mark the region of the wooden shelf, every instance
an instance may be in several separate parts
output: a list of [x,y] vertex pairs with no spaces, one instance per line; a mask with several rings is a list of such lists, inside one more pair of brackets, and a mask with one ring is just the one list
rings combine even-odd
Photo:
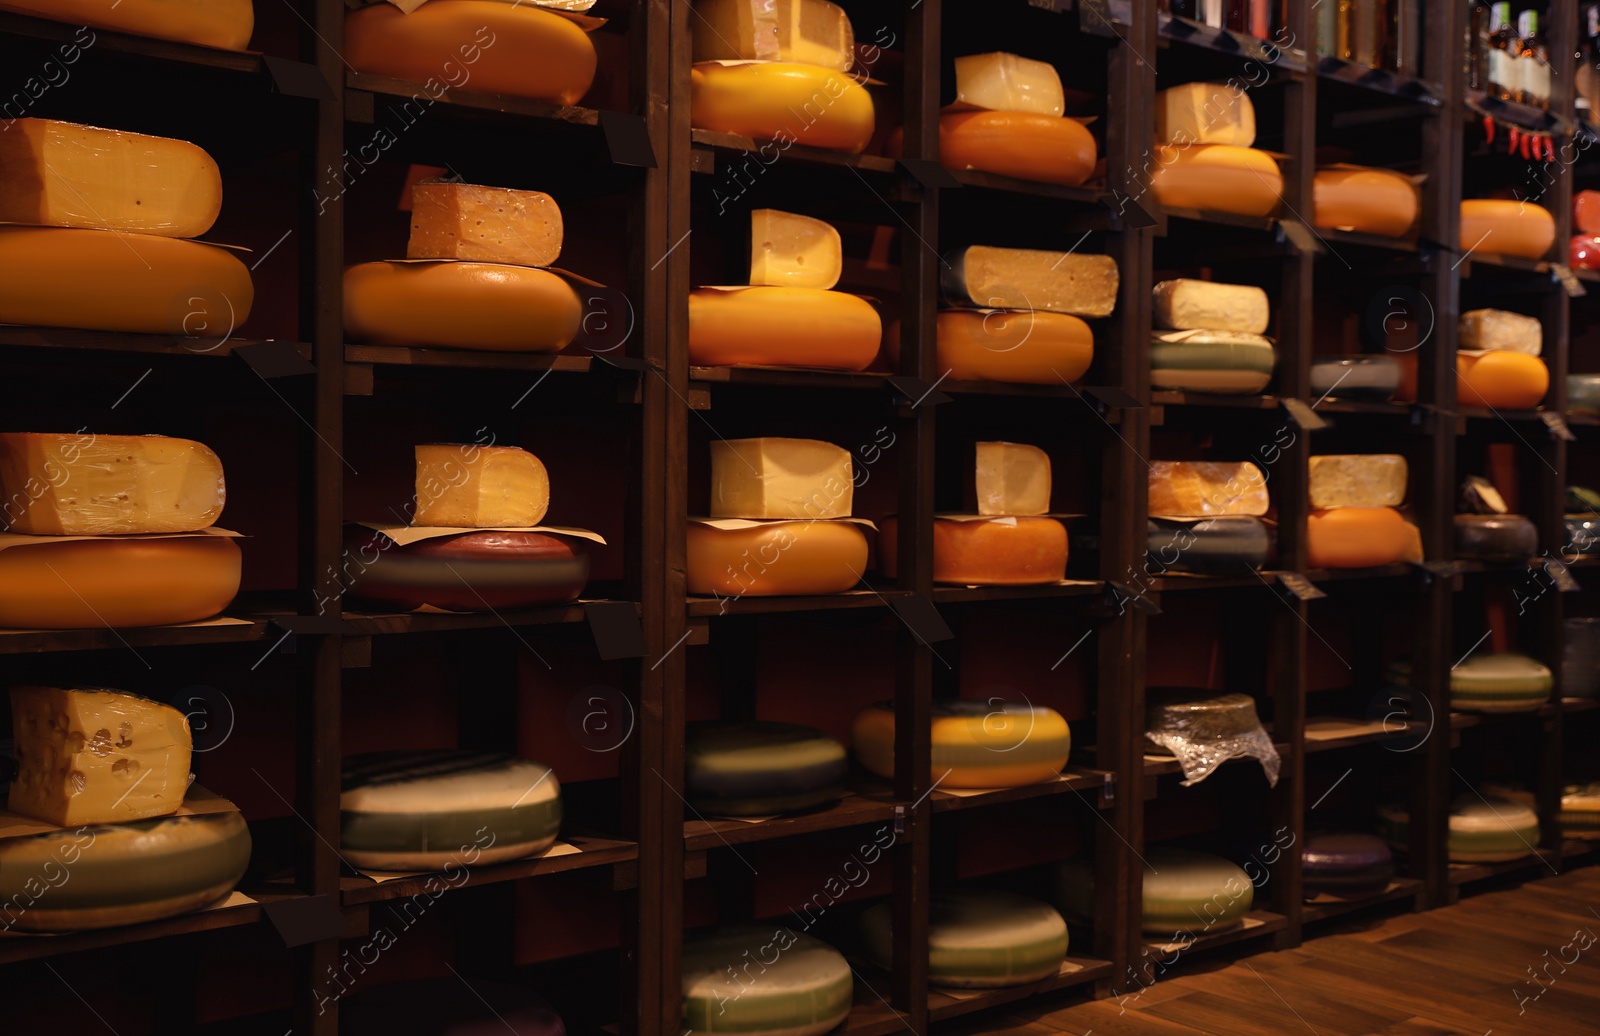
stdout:
[[1328,56],[1319,55],[1315,63],[1317,75],[1324,82],[1371,91],[1376,94],[1393,96],[1417,103],[1423,110],[1441,107],[1443,103],[1438,95],[1445,89],[1442,84],[1405,76]]
[[1338,750],[1390,741],[1416,739],[1426,735],[1429,728],[1426,723],[1414,723],[1398,727],[1382,720],[1362,721],[1328,717],[1314,717],[1307,720],[1304,733],[1305,751],[1309,753]]
[[1164,214],[1169,220],[1177,220],[1216,226],[1223,226],[1249,230],[1256,230],[1268,233],[1277,233],[1279,229],[1279,221],[1273,217],[1253,217],[1227,213],[1175,207],[1153,208],[1152,213]]
[[760,367],[706,367],[690,366],[689,381],[715,385],[744,386],[758,388],[782,388],[824,390],[883,390],[889,387],[888,374],[821,370],[783,369]]
[[[172,67],[243,74],[262,77],[264,86],[266,69],[261,53],[238,52],[99,29],[94,29],[94,42],[90,52],[103,51],[164,64]],[[10,13],[0,12],[0,35],[28,38],[55,43],[70,43],[77,39],[81,24]]]
[[[1183,774],[1183,767],[1175,757],[1166,757],[1147,754],[1143,756],[1143,773],[1145,777],[1153,777]],[[1223,762],[1222,766],[1249,765],[1260,766],[1259,762],[1252,758],[1231,758]],[[1293,753],[1288,743],[1274,742],[1273,746],[1281,758],[1287,758]]]
[[341,616],[353,635],[383,635],[431,633],[470,629],[490,629],[503,626],[512,628],[580,623],[586,621],[585,604],[597,602],[580,601],[572,604],[532,609],[516,609],[477,613],[380,613],[346,612]]
[[583,354],[559,354],[411,348],[347,344],[344,351],[346,363],[379,366],[500,370],[564,373],[588,373],[602,364],[597,357]]
[[704,617],[728,614],[772,614],[883,607],[889,607],[892,599],[913,595],[908,591],[893,589],[876,590],[858,589],[837,594],[810,596],[687,597],[687,615],[694,617]]
[[1085,206],[1103,206],[1109,208],[1114,204],[1111,197],[1102,187],[1088,186],[1067,186],[1026,180],[974,170],[952,170],[951,175],[966,189],[988,190],[1029,196],[1040,199],[1074,203]]
[[1449,865],[1448,881],[1451,885],[1457,887],[1501,877],[1525,871],[1546,870],[1556,874],[1556,853],[1540,848],[1528,856],[1512,861],[1475,864],[1453,863]]
[[1056,975],[1029,984],[992,989],[963,990],[932,988],[929,992],[929,1015],[931,1020],[942,1021],[1050,992],[1091,984],[1112,977],[1115,969],[1111,962],[1069,956]]
[[[89,331],[42,327],[0,326],[0,349],[60,350],[72,353],[93,352],[113,354],[132,354],[142,357],[228,357],[237,349],[267,343],[243,339],[224,339]],[[287,344],[309,359],[311,347],[303,343],[291,342]]]
[[222,618],[189,624],[119,629],[110,628],[65,630],[0,630],[0,655],[52,652],[121,650],[148,648],[249,643],[261,640],[268,625],[263,620]]
[[1550,110],[1492,97],[1482,91],[1467,90],[1464,99],[1466,110],[1463,114],[1467,121],[1478,121],[1485,115],[1491,116],[1498,122],[1553,135],[1570,135],[1577,125],[1574,119],[1562,116]]
[[1212,409],[1276,410],[1280,403],[1278,397],[1271,395],[1231,395],[1196,393],[1166,390],[1156,390],[1151,393],[1152,404],[1159,406],[1188,407]]
[[1256,910],[1248,913],[1239,926],[1225,931],[1196,935],[1192,943],[1185,941],[1169,942],[1146,942],[1145,947],[1153,952],[1166,953],[1181,952],[1185,958],[1191,954],[1273,935],[1287,927],[1289,919],[1282,915],[1263,910]]
[[935,813],[966,810],[1053,796],[1070,795],[1078,797],[1094,808],[1105,808],[1109,803],[1105,796],[1106,791],[1115,787],[1114,782],[1108,784],[1107,779],[1111,775],[1102,771],[1080,772],[1069,770],[1053,781],[1010,788],[976,791],[947,791],[942,788],[933,792],[931,801]]
[[1384,891],[1364,897],[1348,899],[1324,895],[1307,901],[1301,908],[1301,918],[1304,923],[1313,923],[1372,907],[1419,897],[1426,885],[1420,880],[1408,878],[1395,878]]
[[943,586],[935,588],[933,595],[934,603],[955,604],[989,601],[1012,601],[1045,600],[1065,598],[1096,598],[1104,592],[1105,584],[1097,580],[1064,580],[1058,583],[1029,586],[987,586],[969,587]]
[[1176,45],[1214,51],[1236,61],[1256,60],[1269,62],[1266,66],[1274,71],[1274,80],[1300,77],[1306,70],[1306,54],[1299,50],[1282,50],[1271,46],[1269,41],[1231,30],[1207,26],[1190,20],[1162,13],[1158,15],[1158,32],[1161,46]]
[[882,796],[852,793],[830,807],[805,813],[753,820],[696,817],[692,809],[688,810],[684,830],[685,848],[690,851],[700,851],[871,824],[881,824],[894,820],[896,807],[891,794]]
[[43,959],[102,948],[146,944],[196,933],[253,925],[264,918],[261,902],[297,898],[291,895],[263,896],[259,899],[236,895],[211,908],[148,923],[65,934],[0,933],[0,965]]
[[347,906],[382,902],[435,891],[442,885],[454,889],[516,881],[550,874],[563,873],[633,862],[638,858],[637,846],[630,842],[593,837],[568,836],[561,840],[579,849],[576,853],[537,857],[490,865],[461,866],[460,875],[428,873],[389,878],[379,881],[367,876],[346,876],[341,879],[341,900]]
[[[842,152],[793,144],[782,148],[770,162],[763,156],[756,159],[772,165],[778,161],[818,169],[855,172],[875,181],[899,175],[896,160],[874,155],[856,155]],[[691,138],[694,145],[693,170],[698,173],[713,173],[718,163],[742,161],[761,155],[762,147],[772,148],[775,142],[757,140],[732,134],[693,128]]]
[[346,115],[354,122],[371,122],[375,103],[380,98],[387,102],[406,102],[418,97],[433,100],[428,110],[459,114],[513,117],[522,129],[531,129],[542,125],[553,128],[580,127],[598,127],[601,113],[589,108],[558,105],[513,96],[447,89],[435,99],[423,83],[364,73],[350,72],[346,76]]

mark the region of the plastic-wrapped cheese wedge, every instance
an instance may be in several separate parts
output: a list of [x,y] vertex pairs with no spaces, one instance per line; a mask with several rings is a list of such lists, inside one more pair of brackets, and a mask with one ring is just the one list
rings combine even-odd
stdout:
[[1395,867],[1392,852],[1381,838],[1367,833],[1342,832],[1317,834],[1308,838],[1301,852],[1305,895],[1308,899],[1321,895],[1352,899],[1362,898],[1384,892],[1394,875]]
[[1338,507],[1314,512],[1308,517],[1307,540],[1308,562],[1311,568],[1343,569],[1377,567],[1399,563],[1407,558],[1411,548],[1414,528],[1399,512],[1389,507]]
[[511,4],[490,0],[432,0],[408,15],[390,3],[379,3],[346,13],[344,59],[355,71],[417,82],[431,87],[427,97],[447,87],[478,93],[504,94],[565,105],[577,104],[589,89],[597,68],[596,50],[584,31],[566,17],[526,4]]
[[1387,237],[1402,237],[1416,223],[1420,213],[1420,203],[1416,187],[1408,177],[1389,170],[1350,166],[1336,166],[1317,170],[1315,174],[1313,224],[1318,227],[1353,231]]
[[693,59],[697,62],[720,61],[776,61],[812,65],[840,72],[850,71],[855,62],[854,31],[845,10],[826,0],[765,0],[756,4],[746,0],[696,0],[690,20],[693,36]]
[[1405,457],[1398,455],[1382,455],[1333,454],[1312,456],[1309,463],[1309,492],[1311,507],[1319,509],[1350,507],[1373,508],[1399,506],[1405,498],[1408,473]]
[[350,595],[366,604],[409,611],[425,607],[457,612],[476,612],[533,607],[575,601],[588,581],[590,560],[581,538],[536,532],[487,530],[460,533],[399,545],[383,533],[359,525],[346,528],[342,574]]
[[[1071,739],[1067,721],[1053,709],[1022,704],[961,699],[934,703],[931,777],[947,788],[1004,788],[1054,780],[1069,759]],[[869,771],[887,779],[894,777],[894,739],[895,715],[891,702],[865,708],[855,719],[852,729],[852,746],[860,763]]]
[[[976,170],[1019,179],[1070,186],[1080,186],[1092,176],[1098,160],[1098,146],[1091,132],[1075,119],[1012,111],[966,111],[941,114],[939,147],[941,165],[954,170]],[[890,139],[888,150],[895,155],[903,146],[903,134],[899,131]]]
[[1543,331],[1541,322],[1536,318],[1501,310],[1481,309],[1462,313],[1458,327],[1458,348],[1468,350],[1504,350],[1534,356],[1540,355],[1543,344]]
[[1203,574],[1238,574],[1245,568],[1256,569],[1266,564],[1272,552],[1272,536],[1262,519],[1250,516],[1227,516],[1191,522],[1150,518],[1147,529],[1147,566],[1154,571],[1170,571]]
[[463,528],[536,527],[548,511],[550,492],[548,473],[540,459],[517,447],[481,446],[474,444],[428,444],[415,446],[416,478],[416,505],[413,526]]
[[214,452],[199,442],[159,436],[127,436],[30,433],[0,433],[0,527],[14,533],[48,536],[185,533],[203,530],[216,522],[226,501],[222,464]]
[[[1070,944],[1067,925],[1056,909],[1044,902],[1005,891],[963,889],[934,896],[929,905],[929,946],[928,979],[931,986],[967,989],[996,988],[1026,984],[1058,974]],[[892,904],[885,900],[863,912],[859,925],[867,954],[874,964],[887,971],[892,965]]]
[[1497,199],[1467,199],[1461,203],[1460,243],[1461,250],[1534,259],[1542,259],[1554,243],[1556,230],[1554,218],[1546,209],[1532,203]]
[[1221,331],[1259,335],[1266,331],[1270,322],[1270,302],[1265,291],[1257,286],[1227,284],[1195,279],[1179,278],[1156,283],[1152,290],[1155,323],[1159,326],[1179,330]]
[[1185,147],[1157,145],[1149,187],[1159,205],[1168,207],[1220,212],[1255,217],[1266,217],[1278,209],[1283,184],[1281,172],[1272,156],[1257,150],[1221,144]]
[[1193,392],[1227,394],[1252,394],[1262,392],[1270,382],[1276,362],[1276,353],[1272,341],[1260,335],[1228,331],[1191,330],[1157,333],[1151,347],[1151,385],[1156,388]]
[[253,0],[120,0],[111,4],[98,0],[0,0],[0,9],[24,13],[79,25],[236,51],[247,50],[254,27]]
[[819,1036],[837,1027],[850,1013],[854,988],[854,973],[844,957],[830,945],[779,922],[768,925],[719,929],[689,936],[684,940],[682,978],[682,1020],[687,1035],[743,1034],[747,1036]]
[[1459,557],[1504,563],[1526,562],[1538,554],[1538,531],[1532,521],[1521,515],[1507,515],[1457,514],[1454,519],[1456,553]]
[[[348,267],[344,274],[344,317],[346,332],[356,339],[379,345],[454,348],[492,351],[557,352],[572,342],[581,330],[583,304],[567,281],[548,271],[519,266],[468,262],[374,262]],[[432,0],[422,11],[442,1]]]
[[1155,107],[1156,143],[1189,146],[1197,144],[1220,144],[1248,148],[1254,143],[1256,135],[1256,117],[1252,101],[1247,94],[1227,85],[1203,82],[1191,82],[1157,92]]
[[954,61],[956,99],[951,108],[960,110],[974,109],[1023,112],[1046,116],[1061,117],[1065,112],[1064,94],[1060,78],[1055,68],[1047,62],[1024,58],[1015,54],[997,52],[956,57]]
[[1330,396],[1335,398],[1384,402],[1393,398],[1400,387],[1401,373],[1399,365],[1388,356],[1361,356],[1357,357],[1319,357],[1314,360],[1311,369],[1311,393],[1317,397]]
[[882,320],[870,302],[849,293],[802,287],[759,286],[746,288],[703,288],[690,291],[688,356],[692,365],[707,366],[747,365],[820,368],[858,371],[870,366],[879,353],[882,337]]
[[991,309],[1042,310],[1092,318],[1110,316],[1116,304],[1120,277],[1115,261],[1107,256],[971,245],[948,254],[941,277],[942,291],[952,305]]
[[1161,517],[1196,518],[1242,515],[1259,517],[1267,513],[1270,505],[1265,474],[1252,462],[1153,461],[1149,471],[1149,514]]
[[0,548],[0,628],[56,629],[157,626],[198,621],[216,616],[231,602],[239,589],[242,554],[231,538],[212,534],[153,538],[50,540]]
[[[1492,795],[1485,797],[1469,792],[1452,801],[1448,824],[1449,828],[1447,851],[1449,860],[1455,863],[1509,862],[1532,854],[1539,843],[1540,829],[1537,816],[1531,809],[1510,799]],[[1378,833],[1397,849],[1409,849],[1409,811],[1402,805],[1389,805],[1378,809]]]
[[770,437],[716,441],[711,444],[711,478],[710,513],[713,518],[770,519],[830,519],[850,516],[853,498],[853,464],[850,452],[831,443],[807,439]]
[[[1079,318],[1066,314],[1037,311],[997,310],[992,311],[942,310],[936,316],[936,363],[940,373],[954,380],[989,381],[1068,385],[1087,373],[1093,359],[1094,339],[1088,324]],[[886,349],[893,362],[899,362],[899,324],[894,324],[886,339]]]
[[[961,518],[935,517],[934,522],[934,581],[943,584],[1008,586],[1052,584],[1063,580],[1068,558],[1069,541],[1065,526],[1055,519],[1043,517],[981,517]],[[897,578],[898,567],[897,519],[887,518],[880,525],[878,555],[880,571],[889,578]]]
[[841,237],[837,229],[822,220],[773,209],[756,209],[751,212],[751,240],[750,285],[826,290],[833,288],[842,276],[843,262]]
[[833,594],[853,588],[865,573],[868,557],[868,543],[863,528],[851,522],[820,520],[797,521],[688,523],[686,584],[689,594],[729,597]]
[[691,122],[697,128],[794,145],[855,153],[865,150],[875,130],[875,113],[871,94],[848,75],[817,66],[785,62],[730,65],[696,64],[691,71]]
[[424,181],[412,185],[412,219],[407,259],[462,260],[536,267],[549,267],[557,261],[563,245],[564,227],[561,211],[550,195],[539,192],[440,181]]
[[[1227,860],[1209,853],[1155,844],[1144,849],[1144,873],[1142,887],[1142,932],[1148,937],[1182,942],[1187,935],[1194,937],[1224,932],[1238,927],[1253,907],[1254,884],[1244,870]],[[1094,920],[1096,898],[1093,867],[1086,859],[1073,858],[1056,869],[1051,898],[1068,918],[1088,924]]]
[[819,730],[795,724],[766,721],[717,721],[689,723],[685,743],[685,799],[694,810],[712,816],[752,816],[804,811],[841,799],[848,770],[847,751],[838,741]]

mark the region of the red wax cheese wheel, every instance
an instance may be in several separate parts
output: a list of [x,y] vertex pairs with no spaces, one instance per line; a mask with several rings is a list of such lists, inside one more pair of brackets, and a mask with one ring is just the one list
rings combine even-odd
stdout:
[[[78,25],[238,51],[248,48],[254,24],[252,0],[2,0],[0,8]],[[77,35],[79,45],[92,36]]]
[[[1539,406],[1549,388],[1548,368],[1540,358],[1502,350],[1496,350],[1477,356],[1457,354],[1457,401],[1461,406],[1485,407],[1501,410],[1525,410]],[[1417,390],[1417,359],[1415,353],[1392,354],[1401,369],[1401,382],[1395,398],[1402,402],[1415,402]]]
[[411,610],[428,605],[448,611],[469,612],[530,607],[572,601],[580,595],[588,579],[589,559],[579,540],[551,534],[486,530],[429,539],[402,546],[373,530],[353,525],[346,530],[344,572],[351,595],[374,605]]
[[1600,270],[1600,235],[1585,234],[1571,237],[1569,262],[1574,269]]
[[687,530],[687,589],[690,594],[731,597],[826,594],[842,592],[854,587],[866,570],[868,547],[863,529],[854,523],[822,520],[764,522],[743,528],[721,529],[691,521]]
[[237,594],[241,575],[241,551],[231,538],[212,536],[147,539],[97,538],[25,545],[0,550],[0,627],[53,629],[155,626],[209,619],[222,611]]
[[[1060,313],[1021,310],[1009,311],[943,310],[936,315],[936,365],[939,373],[955,380],[1019,382],[1064,385],[1083,377],[1093,360],[1094,339],[1089,325],[1080,318]],[[900,324],[895,323],[885,340],[891,361],[898,363]]]
[[1413,527],[1394,508],[1370,508],[1344,507],[1313,511],[1308,519],[1307,544],[1309,566],[1313,568],[1343,569],[1376,567],[1398,563],[1406,558],[1412,543]]
[[349,267],[344,274],[344,322],[350,337],[382,346],[425,346],[498,351],[557,352],[576,339],[583,320],[582,302],[565,280],[547,271],[519,266],[466,262],[375,262]]
[[1575,230],[1586,235],[1600,234],[1600,191],[1584,190],[1575,192],[1573,199],[1573,222]]
[[372,4],[346,14],[344,60],[358,71],[420,83],[416,104],[425,109],[447,89],[510,95],[566,105],[576,104],[588,90],[596,73],[597,55],[586,33],[570,20],[528,4],[509,4],[492,0],[431,0],[408,15],[389,3]]
[[[934,522],[934,581],[959,585],[1031,585],[1055,583],[1063,580],[1068,557],[1068,536],[1065,526],[1057,520],[1040,517],[1017,517],[962,521],[936,518]],[[897,577],[898,543],[896,518],[889,518],[880,524],[878,555],[880,571],[889,578]]]
[[1273,213],[1278,207],[1283,184],[1281,170],[1270,155],[1254,149],[1219,144],[1182,147],[1159,145],[1155,148],[1150,176],[1151,191],[1158,203],[1164,206],[1264,217]]
[[[941,164],[951,169],[982,171],[1037,182],[1077,186],[1091,178],[1098,160],[1097,145],[1091,132],[1075,119],[1018,111],[965,111],[944,113],[940,119],[939,151]],[[904,129],[897,129],[888,142],[886,151],[898,159],[903,153]]]
[[706,366],[754,365],[833,368],[854,371],[864,370],[877,356],[882,336],[881,320],[873,306],[860,297],[843,292],[793,287],[753,287],[730,291],[702,289],[691,292],[689,302],[689,363]]
[[1536,259],[1542,259],[1554,244],[1556,229],[1554,218],[1549,211],[1535,204],[1512,200],[1490,199],[1469,199],[1461,202],[1460,250]]
[[[775,162],[785,147],[795,145],[856,153],[864,151],[875,130],[875,113],[870,93],[846,74],[815,66],[785,62],[763,62],[734,65],[696,64],[691,71],[692,96],[691,121],[696,128],[779,142],[769,153]],[[770,164],[768,148],[761,149],[761,161]]]
[[1393,171],[1371,168],[1340,167],[1318,170],[1314,182],[1314,226],[1348,230],[1389,237],[1399,237],[1405,234],[1417,220],[1420,208],[1417,191],[1410,179]]

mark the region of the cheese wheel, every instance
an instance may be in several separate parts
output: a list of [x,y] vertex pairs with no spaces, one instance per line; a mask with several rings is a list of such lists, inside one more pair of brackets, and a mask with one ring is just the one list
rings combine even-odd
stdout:
[[1584,785],[1570,785],[1564,789],[1559,816],[1559,822],[1564,836],[1587,840],[1600,839],[1600,783],[1591,783]]
[[815,937],[794,931],[787,922],[776,921],[767,925],[718,929],[684,938],[682,970],[682,1018],[686,1034],[740,1034],[744,1036],[820,1036],[838,1026],[850,1014],[855,977],[843,954]]
[[[1004,891],[965,889],[934,895],[929,904],[929,946],[928,979],[932,986],[975,989],[1022,985],[1058,974],[1070,944],[1067,926],[1060,913],[1046,902]],[[861,915],[860,928],[868,959],[885,971],[892,967],[892,903],[884,901],[868,909]]]
[[1150,736],[1166,734],[1180,736],[1193,742],[1222,741],[1245,736],[1262,729],[1254,699],[1245,693],[1226,693],[1190,688],[1151,688],[1147,695],[1145,724],[1147,733],[1144,748],[1151,755],[1173,756],[1172,748]]
[[[1079,318],[1065,314],[1036,311],[1010,311],[941,310],[936,317],[936,364],[940,373],[954,380],[987,381],[1064,385],[1077,380],[1087,372],[1093,359],[1094,341],[1089,325]],[[885,341],[892,362],[899,362],[899,323],[895,323]]]
[[202,909],[228,896],[245,872],[252,852],[248,826],[237,810],[211,814],[175,816],[113,824],[84,826],[0,840],[0,927],[28,931],[67,932],[143,923]]
[[0,226],[0,323],[64,327],[116,332],[223,337],[238,329],[248,317],[255,297],[248,268],[229,251],[189,240],[83,229]]
[[779,142],[785,148],[794,145],[855,153],[864,151],[875,130],[875,111],[869,92],[848,75],[817,66],[780,62],[727,65],[704,63],[692,66],[691,124],[696,128]]
[[[1048,708],[1002,702],[958,699],[935,702],[933,710],[931,776],[943,788],[997,788],[1018,786],[1054,780],[1069,759],[1071,740],[1067,721],[1057,712]],[[870,772],[887,779],[893,779],[895,714],[891,703],[880,703],[859,713],[852,726],[852,745],[860,763]]]
[[1394,398],[1401,382],[1401,368],[1391,357],[1377,355],[1354,357],[1326,357],[1313,359],[1310,375],[1311,392],[1320,398],[1326,396],[1341,399],[1384,402]]
[[1395,868],[1392,852],[1382,838],[1370,834],[1351,832],[1313,834],[1306,841],[1301,853],[1304,893],[1308,899],[1321,895],[1350,899],[1358,899],[1382,893],[1394,876]]
[[1497,515],[1459,514],[1454,517],[1456,553],[1458,557],[1505,563],[1524,562],[1538,554],[1538,531],[1532,521],[1521,515]]
[[486,530],[427,539],[401,547],[382,533],[358,525],[347,528],[342,573],[351,597],[381,608],[395,608],[408,611],[426,606],[456,612],[477,612],[540,606],[576,600],[587,583],[590,562],[581,540],[551,534]]
[[1270,155],[1254,149],[1217,144],[1186,147],[1157,145],[1154,166],[1151,172],[1150,189],[1158,204],[1169,207],[1210,211],[1265,218],[1277,210],[1283,185],[1281,171]]
[[1514,712],[1535,711],[1549,700],[1553,684],[1552,672],[1541,663],[1521,654],[1496,654],[1472,655],[1454,667],[1450,679],[1452,708],[1483,712]]
[[1542,260],[1554,242],[1556,230],[1554,218],[1549,211],[1537,205],[1512,200],[1490,199],[1468,199],[1461,203],[1460,250]]
[[1569,264],[1573,269],[1600,270],[1600,235],[1587,233],[1571,237],[1569,248]]
[[1079,187],[1092,176],[1098,160],[1096,141],[1088,129],[1074,119],[1018,111],[962,111],[944,113],[939,120],[939,154],[941,164],[950,169],[982,171],[1024,180]]
[[1237,574],[1246,569],[1258,569],[1269,561],[1273,545],[1272,537],[1263,520],[1250,516],[1225,516],[1190,522],[1150,518],[1147,524],[1147,570],[1155,574],[1170,571],[1203,574]]
[[1465,406],[1489,407],[1499,410],[1519,410],[1536,408],[1540,405],[1549,387],[1549,372],[1545,362],[1537,357],[1497,349],[1478,357],[1458,353],[1458,404]]
[[[453,977],[420,981],[413,978],[339,997],[339,1032],[345,1036],[390,1036],[402,1032],[416,1036],[502,1036],[509,1031],[518,1036],[568,1036],[562,1020],[543,999],[524,987],[472,978],[470,986]],[[317,987],[331,993],[333,988]]]
[[837,801],[843,796],[848,769],[847,751],[841,743],[819,730],[794,724],[773,722],[714,721],[689,723],[685,738],[685,799],[693,810],[707,815],[752,816],[802,811]]
[[375,262],[348,267],[343,275],[345,329],[353,338],[379,345],[440,347],[497,351],[556,352],[573,342],[582,326],[583,306],[577,294],[561,277],[543,270],[517,266],[464,262]]
[[792,287],[753,287],[734,290],[698,289],[689,295],[689,361],[692,365],[715,366],[747,365],[826,368],[859,371],[871,365],[878,354],[882,336],[881,318],[869,302],[855,295],[837,291]]
[[[1450,861],[1457,863],[1485,863],[1514,861],[1532,854],[1540,839],[1540,828],[1537,815],[1525,805],[1497,795],[1481,796],[1467,792],[1452,802],[1448,824],[1447,854]],[[1397,849],[1406,850],[1409,846],[1409,816],[1405,806],[1391,805],[1378,808],[1378,833]]]
[[1419,216],[1420,204],[1416,187],[1408,177],[1385,169],[1340,166],[1317,170],[1314,181],[1314,209],[1313,224],[1318,227],[1354,231],[1388,237],[1402,237],[1415,224]]
[[148,539],[85,539],[24,545],[0,551],[0,627],[42,629],[141,627],[184,623],[211,618],[221,612],[237,594],[241,575],[241,551],[230,537],[195,536]]
[[562,815],[559,783],[549,767],[504,755],[457,750],[386,752],[351,757],[344,762],[340,803],[340,855],[354,866],[380,870],[432,870],[504,862],[537,854],[551,847],[559,832]]
[[533,6],[484,0],[431,0],[408,15],[392,4],[378,3],[346,13],[344,61],[357,71],[426,84],[415,100],[424,110],[448,88],[520,97],[574,106],[589,89],[596,71],[597,54],[587,35],[573,21]]
[[1575,230],[1584,234],[1600,234],[1600,191],[1590,190],[1580,190],[1573,194],[1573,225]]
[[[1040,517],[993,517],[976,520],[934,519],[934,582],[972,586],[981,585],[1010,586],[1057,583],[1063,579],[1068,558],[1068,538],[1065,526],[1055,519]],[[889,578],[897,578],[898,543],[896,518],[881,522],[878,548],[879,570]]]
[[1564,519],[1566,530],[1566,541],[1563,553],[1584,555],[1600,553],[1600,517],[1593,515],[1567,515]]
[[831,594],[854,588],[867,568],[868,546],[862,527],[849,522],[819,520],[753,522],[742,528],[722,529],[691,521],[687,530],[687,589],[690,594],[732,597]]
[[[1224,858],[1207,853],[1155,844],[1143,849],[1144,873],[1142,885],[1141,928],[1145,936],[1175,941],[1237,929],[1253,906],[1254,885],[1245,871]],[[1053,876],[1051,899],[1069,919],[1086,924],[1093,923],[1096,898],[1093,864],[1088,860],[1075,858],[1060,865]]]
[[1573,412],[1600,414],[1600,374],[1575,374],[1567,375],[1568,409]]
[[1276,354],[1271,340],[1259,335],[1239,332],[1192,330],[1157,333],[1151,347],[1151,385],[1156,388],[1218,394],[1253,394],[1262,392],[1270,382],[1276,361]]
[[1341,569],[1378,567],[1398,563],[1406,559],[1411,542],[1413,526],[1391,507],[1340,507],[1315,511],[1308,517],[1307,540],[1308,564],[1313,569]]
[[100,0],[0,0],[0,10],[12,11],[79,25],[236,51],[247,50],[254,27],[253,0],[119,0],[110,4]]

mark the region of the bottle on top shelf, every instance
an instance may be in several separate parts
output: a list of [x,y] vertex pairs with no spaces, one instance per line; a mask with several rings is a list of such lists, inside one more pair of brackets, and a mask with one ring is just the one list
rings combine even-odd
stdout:
[[1514,30],[1511,23],[1509,2],[1501,0],[1490,7],[1489,34],[1486,50],[1486,66],[1487,80],[1485,89],[1488,94],[1504,100],[1515,100],[1520,92],[1520,85],[1517,81],[1517,66]]
[[1340,3],[1335,0],[1322,0],[1315,9],[1316,51],[1321,56],[1342,57]]
[[1420,44],[1422,0],[1389,0],[1389,42],[1387,55],[1389,67],[1398,74],[1413,77],[1420,75]]
[[1264,39],[1270,38],[1272,33],[1272,0],[1227,0],[1225,14],[1225,27],[1231,30]]
[[1590,125],[1600,121],[1600,68],[1596,67],[1600,59],[1600,3],[1583,4],[1575,62],[1575,101],[1577,117]]
[[1535,107],[1548,108],[1551,79],[1547,48],[1540,30],[1540,20],[1537,11],[1529,9],[1519,13],[1516,37],[1516,69],[1515,78],[1519,88],[1516,100]]

